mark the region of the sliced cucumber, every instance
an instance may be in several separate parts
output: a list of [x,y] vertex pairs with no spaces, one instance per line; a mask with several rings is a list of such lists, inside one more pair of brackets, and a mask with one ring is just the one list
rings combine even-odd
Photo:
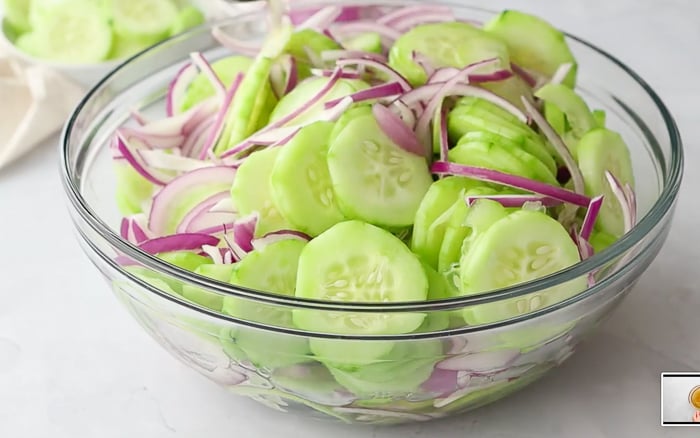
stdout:
[[339,369],[353,369],[375,363],[388,356],[395,347],[396,343],[392,341],[368,341],[364,340],[358,341],[352,340],[336,339],[310,338],[310,348],[314,355],[316,360],[329,366],[335,367]]
[[[359,221],[349,221],[338,224],[308,244],[301,255],[296,289],[296,297],[337,302],[376,303],[411,301],[426,301],[428,294],[428,281],[418,258],[397,237],[382,229]],[[349,312],[338,313],[301,309],[295,309],[293,315],[296,326],[303,329],[329,333],[366,335],[379,334],[387,335],[411,332],[420,326],[425,318],[425,314],[392,314]]]
[[618,238],[602,231],[594,230],[591,236],[590,240],[590,244],[593,246],[595,253],[599,253],[605,250],[616,242],[617,242]]
[[[561,224],[544,213],[528,210],[519,210],[496,222],[471,245],[460,261],[461,293],[465,295],[479,294],[516,285],[550,275],[580,262],[579,250]],[[586,277],[582,277],[563,284],[529,295],[471,307],[464,311],[465,322],[472,325],[498,322],[544,308],[566,299],[586,289],[587,285]]]
[[231,190],[233,202],[239,213],[244,217],[255,213],[259,213],[259,220],[256,229],[256,236],[260,237],[272,232],[289,229],[294,229],[292,225],[284,219],[276,205],[272,193],[271,175],[282,148],[275,148],[267,148],[256,152],[249,156],[239,168]]
[[[221,311],[223,307],[223,296],[212,293],[200,288],[191,285],[185,284],[182,289],[182,294],[186,299],[203,306],[216,311]],[[225,283],[229,282],[236,265],[225,265],[203,264],[194,269],[194,273],[199,275]]]
[[156,36],[162,38],[169,36],[171,27],[178,17],[178,9],[174,3],[170,0],[117,0],[112,2],[113,20],[113,26],[116,34],[127,38],[131,38],[147,36]]
[[399,397],[399,394],[409,394],[417,391],[421,384],[429,378],[433,370],[434,364],[439,361],[442,354],[442,344],[438,341],[431,340],[427,341],[408,341],[398,342],[393,350],[381,360],[369,365],[353,368],[344,368],[328,367],[331,373],[341,385],[359,397],[379,398],[390,397]]
[[328,122],[318,122],[304,128],[288,143],[282,148],[271,175],[272,193],[275,204],[283,217],[297,229],[315,238],[345,218],[336,203],[327,160],[329,138],[334,125]]
[[592,129],[596,127],[597,123],[585,101],[573,90],[561,84],[547,84],[538,90],[535,95],[547,103],[553,105],[565,114],[568,124],[576,137],[580,138]]
[[[459,264],[463,251],[467,251],[471,244],[492,225],[509,214],[508,210],[498,203],[490,200],[481,200],[469,208],[464,199],[460,199],[456,202],[447,226],[439,254],[438,270],[442,273],[450,271],[454,266]],[[468,196],[474,196],[496,194],[497,191],[485,187],[480,189],[469,191]]]
[[303,337],[294,336],[248,328],[240,328],[236,336],[236,344],[245,354],[248,359],[259,368],[264,368],[268,370],[273,370],[298,364],[306,363],[312,361],[308,339]]
[[425,159],[406,151],[395,144],[382,131],[372,114],[358,116],[349,122],[331,145],[328,156],[330,173],[339,205],[346,217],[360,219],[378,225],[390,227],[402,227],[412,225],[420,204],[433,181]]
[[[245,74],[253,63],[253,59],[245,56],[231,56],[216,61],[211,64],[212,68],[218,77],[227,88],[233,83],[238,74]],[[180,111],[184,112],[206,99],[215,95],[215,90],[207,76],[201,72],[190,84],[183,99]]]
[[115,35],[112,43],[112,47],[108,56],[109,59],[126,59],[138,53],[156,43],[160,41],[160,38],[126,38],[121,36]]
[[592,115],[595,121],[598,128],[606,128],[607,116],[606,112],[603,110],[593,110]]
[[607,233],[620,238],[624,232],[624,222],[621,207],[610,186],[605,175],[606,170],[611,173],[623,184],[629,184],[634,188],[635,182],[630,152],[622,137],[618,133],[605,129],[595,129],[586,134],[579,142],[577,147],[578,163],[585,181],[587,195],[592,196],[604,195],[605,197],[597,223],[598,228]]
[[522,67],[536,71],[551,77],[561,65],[570,62],[573,66],[563,83],[572,88],[576,85],[577,66],[576,61],[566,41],[564,34],[539,17],[513,10],[505,10],[484,25],[483,30],[505,42],[509,49],[512,61]]
[[536,158],[546,166],[553,177],[557,174],[557,164],[555,160],[549,152],[547,146],[537,138],[528,136],[523,136],[516,140],[499,135],[491,132],[481,131],[472,131],[463,136],[461,141],[480,141],[490,143],[497,143],[501,144],[509,149],[521,149]]
[[32,31],[21,36],[17,42],[17,46],[35,56],[48,60],[66,63],[96,63],[105,60],[108,56],[111,49],[113,36],[109,23],[96,4],[82,0],[68,0],[60,3],[44,3],[41,11],[34,20]]
[[526,111],[526,109],[521,99],[524,97],[532,102],[534,100],[532,88],[520,77],[515,75],[509,79],[498,81],[479,84],[481,87],[494,93],[507,100],[522,111]]
[[510,147],[511,143],[496,141],[475,141],[465,137],[457,146],[448,153],[450,161],[460,164],[497,170],[502,172],[538,180],[549,184],[558,185],[555,175],[540,161],[521,149]]
[[389,59],[390,65],[406,77],[413,86],[420,86],[427,82],[427,74],[423,67],[414,60],[414,53],[425,56],[433,67],[450,67],[463,68],[473,63],[495,58],[499,60],[497,68],[509,68],[510,64],[508,49],[505,44],[472,25],[462,22],[451,22],[449,23],[425,24],[416,27],[401,36],[390,50]]
[[383,51],[382,39],[380,34],[375,32],[367,32],[345,40],[341,42],[344,47],[349,50],[381,54]]
[[118,208],[121,214],[125,216],[131,216],[143,212],[143,207],[151,198],[155,189],[155,186],[138,173],[133,167],[126,162],[117,162],[115,161],[113,165],[116,181],[116,189],[115,197]]
[[420,256],[427,265],[433,268],[438,267],[438,257],[448,223],[457,202],[467,190],[479,186],[481,182],[461,177],[448,177],[433,183],[423,199],[416,214],[411,246],[412,251]]
[[[275,122],[293,113],[304,104],[306,104],[311,97],[317,95],[329,83],[330,79],[323,77],[313,77],[302,82],[291,92],[282,98],[270,116],[270,123]],[[289,123],[291,125],[301,124],[307,121],[312,120],[325,110],[324,103],[332,101],[353,94],[359,91],[370,87],[366,82],[355,79],[340,79],[328,93],[317,103]]]
[[297,60],[298,72],[300,79],[307,79],[311,74],[311,69],[313,65],[309,52],[314,56],[320,58],[322,52],[330,50],[338,50],[343,48],[338,43],[325,35],[316,31],[309,29],[306,29],[296,32],[292,35],[284,52],[290,54]]
[[[231,284],[259,291],[287,296],[294,296],[299,258],[306,243],[295,239],[289,239],[273,243],[250,253],[238,264],[230,279]],[[285,327],[291,327],[291,312],[284,307],[261,303],[235,297],[225,297],[223,311],[229,315],[254,322]]]
[[[428,300],[430,301],[447,299],[455,296],[451,290],[447,283],[447,279],[433,268],[424,262],[423,265],[429,284]],[[434,311],[428,313],[422,325],[415,331],[418,333],[427,333],[439,331],[447,329],[450,324],[450,311]]]

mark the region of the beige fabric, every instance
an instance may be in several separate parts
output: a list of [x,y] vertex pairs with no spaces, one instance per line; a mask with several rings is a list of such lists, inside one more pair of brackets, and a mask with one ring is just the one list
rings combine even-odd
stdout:
[[60,130],[85,92],[82,88],[54,71],[40,67],[26,65],[21,61],[10,56],[0,43],[0,170],[37,146],[43,141]]

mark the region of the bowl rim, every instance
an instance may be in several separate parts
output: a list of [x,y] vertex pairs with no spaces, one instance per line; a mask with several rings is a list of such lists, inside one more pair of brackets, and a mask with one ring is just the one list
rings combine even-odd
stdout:
[[[391,313],[445,311],[519,297],[570,281],[583,276],[611,262],[636,246],[658,226],[667,215],[671,214],[677,200],[684,173],[684,153],[681,135],[674,118],[660,97],[643,78],[621,61],[604,50],[585,40],[565,32],[566,38],[585,46],[612,63],[642,88],[655,105],[663,119],[670,142],[670,167],[663,181],[663,190],[649,211],[632,230],[604,251],[559,272],[522,284],[481,294],[426,302],[372,303],[342,303],[282,296],[232,285],[207,278],[169,264],[145,252],[123,239],[96,214],[92,210],[75,183],[74,173],[69,161],[70,137],[76,121],[83,109],[110,79],[134,60],[178,38],[185,38],[201,30],[255,18],[260,11],[251,12],[211,22],[159,43],[127,60],[92,87],[75,109],[62,132],[60,145],[62,182],[72,205],[83,220],[97,233],[125,255],[153,270],[173,277],[179,281],[202,288],[212,293],[297,309],[308,309],[339,312]],[[211,317],[249,326],[309,336],[308,331],[266,326],[226,315],[164,292],[126,271],[100,249],[80,231],[85,243],[107,263],[140,286],[161,297]],[[559,303],[503,321],[440,332],[458,334],[513,324],[565,308],[595,294],[631,270],[644,252],[641,252],[620,269],[598,283]],[[423,3],[416,0],[352,0],[349,5],[403,6]],[[442,4],[456,8],[495,14],[499,11],[461,3],[455,0],[441,0]],[[431,337],[421,334],[383,336],[347,336],[348,339],[386,339]],[[327,0],[310,1],[309,7],[328,5]],[[343,338],[343,335],[327,335],[334,338]]]

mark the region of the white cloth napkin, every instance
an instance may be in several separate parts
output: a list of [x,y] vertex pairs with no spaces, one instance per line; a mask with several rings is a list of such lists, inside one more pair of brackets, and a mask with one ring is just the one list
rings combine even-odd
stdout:
[[46,68],[27,64],[12,56],[0,45],[0,170],[39,145],[43,141],[60,130],[85,92],[82,88],[57,72]]

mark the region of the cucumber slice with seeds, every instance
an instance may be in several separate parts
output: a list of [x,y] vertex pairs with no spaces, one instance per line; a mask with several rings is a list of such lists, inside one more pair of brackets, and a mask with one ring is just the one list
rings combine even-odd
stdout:
[[389,227],[402,227],[412,225],[417,211],[422,200],[433,181],[425,158],[409,153],[395,144],[382,131],[372,113],[352,119],[331,144],[328,156],[329,169],[339,205],[346,217],[364,220],[373,224]]
[[[578,250],[568,233],[559,222],[543,213],[529,210],[519,210],[498,221],[489,227],[468,249],[463,255],[460,262],[461,294],[466,295],[474,295],[512,286],[556,273],[581,261]],[[464,310],[465,321],[471,325],[492,323],[508,319],[544,308],[573,296],[587,288],[586,278],[582,277],[560,285],[525,296],[471,307]]]
[[[336,302],[375,303],[414,301],[426,301],[428,294],[428,281],[418,258],[397,237],[382,229],[359,221],[349,221],[338,224],[307,244],[300,258],[296,290],[296,297]],[[314,310],[296,308],[293,312],[295,326],[303,329],[328,333],[361,335],[410,333],[423,323],[425,314],[392,314],[349,312],[338,313],[326,312],[322,314]]]
[[470,24],[461,22],[427,24],[418,26],[403,34],[394,44],[390,51],[389,58],[390,65],[404,76],[414,86],[420,86],[427,82],[427,75],[422,66],[414,61],[414,53],[425,56],[432,66],[436,68],[445,67],[463,68],[476,62],[497,58],[499,62],[497,68],[509,68],[510,64],[508,49],[502,42]]
[[539,17],[513,10],[505,10],[483,25],[485,32],[498,38],[506,43],[510,52],[512,61],[522,67],[536,71],[551,77],[562,64],[571,63],[573,67],[565,79],[564,84],[572,88],[576,85],[577,67],[576,61],[566,41],[564,34]]
[[577,147],[578,163],[585,181],[587,196],[594,196],[604,195],[605,199],[598,218],[597,227],[608,234],[619,237],[624,233],[624,224],[622,211],[619,202],[613,193],[605,176],[605,170],[610,172],[623,184],[629,184],[634,188],[635,182],[630,152],[621,135],[615,132],[605,129],[595,129],[584,136],[579,142]]
[[271,175],[272,194],[275,204],[283,217],[297,229],[313,237],[317,236],[345,219],[337,205],[327,161],[328,145],[333,123],[318,122],[304,128],[288,143],[281,149]]
[[271,232],[294,229],[293,225],[284,219],[276,205],[272,193],[271,175],[282,148],[278,147],[265,149],[255,152],[248,157],[238,170],[231,191],[233,203],[243,217],[256,213],[260,214],[256,230],[256,236],[261,237]]
[[47,3],[35,20],[32,31],[21,36],[17,42],[17,46],[35,56],[48,60],[66,63],[97,63],[106,59],[111,49],[113,36],[109,23],[97,5],[81,0],[73,0],[63,3]]

